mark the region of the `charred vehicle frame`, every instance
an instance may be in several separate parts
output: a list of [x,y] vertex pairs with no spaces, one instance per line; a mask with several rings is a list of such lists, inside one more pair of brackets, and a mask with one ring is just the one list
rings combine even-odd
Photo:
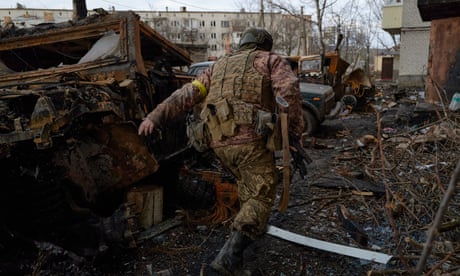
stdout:
[[28,29],[9,28],[0,30],[0,163],[2,170],[2,190],[0,204],[1,242],[4,248],[11,242],[11,236],[37,240],[53,237],[57,242],[63,237],[55,237],[57,231],[68,236],[86,231],[98,237],[81,240],[74,237],[66,240],[83,247],[81,243],[89,243],[86,248],[101,248],[101,244],[111,241],[129,240],[130,232],[128,222],[130,215],[129,208],[125,203],[127,189],[142,183],[159,172],[159,163],[187,147],[184,120],[180,120],[169,128],[146,139],[137,135],[137,126],[147,113],[184,83],[190,80],[189,76],[174,69],[191,63],[188,53],[177,47],[140,20],[139,16],[130,11],[112,13],[102,12],[80,20],[53,24],[44,24]]

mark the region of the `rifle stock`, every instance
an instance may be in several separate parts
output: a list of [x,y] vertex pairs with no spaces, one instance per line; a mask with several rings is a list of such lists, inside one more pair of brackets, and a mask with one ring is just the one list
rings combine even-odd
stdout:
[[277,96],[276,101],[278,104],[280,112],[281,127],[282,141],[283,163],[283,190],[279,205],[279,211],[283,212],[287,209],[289,201],[290,183],[290,150],[288,130],[288,103],[281,97]]

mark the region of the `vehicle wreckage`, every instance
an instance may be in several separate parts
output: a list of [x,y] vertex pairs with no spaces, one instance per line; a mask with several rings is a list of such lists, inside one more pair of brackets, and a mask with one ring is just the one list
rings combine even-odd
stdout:
[[163,184],[173,180],[170,175],[179,175],[180,167],[173,162],[189,147],[185,131],[185,117],[147,138],[137,135],[137,124],[158,104],[191,78],[176,68],[189,65],[191,61],[187,52],[171,43],[141,20],[138,15],[130,11],[111,13],[103,12],[78,20],[52,24],[41,24],[29,29],[9,28],[0,29],[0,156],[3,190],[0,201],[1,219],[0,241],[3,249],[20,241],[49,240],[73,249],[84,255],[94,255],[111,242],[122,242],[130,246],[135,240],[132,216],[136,214],[136,195],[130,194],[137,187],[146,187],[152,183]]
[[137,126],[149,111],[183,84],[191,80],[190,76],[175,68],[189,65],[191,61],[188,54],[157,33],[132,12],[99,13],[79,20],[53,24],[42,24],[30,29],[18,29],[11,26],[0,30],[0,159],[3,189],[0,202],[0,253],[5,261],[14,261],[23,248],[38,249],[50,243],[85,257],[94,257],[114,244],[132,248],[158,231],[151,226],[162,219],[163,188],[174,187],[176,182],[181,182],[171,197],[189,207],[197,209],[198,216],[188,216],[191,223],[220,223],[238,210],[238,200],[234,178],[217,161],[210,152],[196,153],[187,139],[186,126],[191,119],[186,115],[146,138],[137,135]]
[[321,55],[295,56],[291,56],[290,60],[295,61],[298,67],[297,72],[300,82],[313,83],[332,86],[335,96],[335,100],[340,103],[348,109],[359,110],[364,108],[375,95],[375,88],[365,70],[357,66],[357,62],[350,63],[343,59],[340,54],[339,47],[343,39],[342,35],[338,36],[335,50],[325,53],[323,58]]

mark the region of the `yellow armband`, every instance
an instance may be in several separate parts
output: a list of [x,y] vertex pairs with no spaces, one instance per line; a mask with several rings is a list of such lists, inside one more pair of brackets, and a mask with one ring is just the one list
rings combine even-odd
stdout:
[[203,83],[196,79],[192,81],[192,85],[196,86],[199,90],[201,95],[202,95],[203,98],[207,96],[207,90]]

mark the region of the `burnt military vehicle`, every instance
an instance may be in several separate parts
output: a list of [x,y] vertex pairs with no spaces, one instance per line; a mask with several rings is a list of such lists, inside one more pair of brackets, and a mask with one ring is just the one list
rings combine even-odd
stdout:
[[[0,248],[5,248],[17,238],[37,240],[46,239],[58,232],[64,233],[75,243],[95,242],[100,245],[105,240],[120,240],[126,238],[127,230],[124,226],[129,214],[123,204],[126,190],[156,174],[161,160],[165,160],[187,146],[184,121],[179,121],[168,129],[147,138],[137,135],[137,126],[147,113],[190,78],[174,69],[191,63],[189,56],[184,50],[175,46],[146,24],[134,12],[102,12],[77,21],[39,25],[29,29],[3,28],[0,33],[0,158],[2,191],[0,201]],[[91,233],[98,233],[94,240],[90,238]]]

